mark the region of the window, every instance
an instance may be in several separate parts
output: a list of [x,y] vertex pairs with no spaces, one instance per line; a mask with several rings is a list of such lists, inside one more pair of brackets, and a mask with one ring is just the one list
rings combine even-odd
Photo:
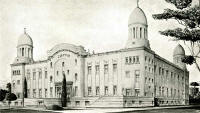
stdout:
[[39,71],[39,79],[43,78],[42,77],[42,71]]
[[140,28],[140,38],[142,38],[142,28]]
[[104,67],[104,74],[108,74],[108,64],[105,64]]
[[78,88],[79,87],[75,86],[75,96],[79,95],[78,94]]
[[108,86],[105,86],[104,93],[106,95],[108,95]]
[[39,98],[42,98],[42,89],[39,89]]
[[147,60],[147,56],[145,56],[145,62]]
[[80,101],[75,101],[75,105],[78,106],[80,106]]
[[113,95],[117,95],[117,86],[115,84],[113,87]]
[[22,48],[22,56],[24,56],[24,48]]
[[126,78],[130,78],[130,71],[126,71],[125,74],[126,74]]
[[164,96],[164,87],[162,87],[162,96]]
[[36,72],[33,72],[33,80],[36,80]]
[[140,82],[139,81],[140,77],[140,71],[138,70],[135,71],[136,83]]
[[78,75],[79,74],[75,73],[75,83],[78,79]]
[[33,89],[33,98],[36,98],[36,89]]
[[17,84],[20,85],[20,80],[17,80]]
[[45,71],[45,80],[47,77],[47,71]]
[[116,74],[117,72],[117,64],[113,64],[113,74]]
[[167,89],[167,98],[168,96],[168,87]]
[[50,82],[54,81],[53,80],[53,77],[51,75],[50,77]]
[[125,58],[125,63],[128,64],[129,62],[128,57]]
[[131,96],[131,89],[126,89],[126,96]]
[[161,67],[159,67],[159,75],[161,75]]
[[45,87],[45,99],[47,96],[47,89]]
[[140,89],[135,89],[135,96],[138,97],[140,93]]
[[90,87],[88,87],[88,96],[91,96],[92,90],[92,88]]
[[67,72],[68,76],[70,72],[68,69]]
[[95,68],[95,74],[98,75],[99,75],[100,71],[99,69],[99,65],[96,65]]
[[159,87],[159,96],[161,96],[161,87]]
[[30,95],[30,89],[27,89],[27,96],[29,99]]
[[51,61],[50,64],[51,69],[53,66]]
[[135,28],[133,28],[133,34],[134,38],[136,38],[135,33]]
[[136,63],[140,63],[139,60],[139,56],[136,56]]
[[98,85],[96,88],[96,95],[99,95],[99,92],[100,90]]
[[129,63],[134,63],[132,61],[132,57],[129,56]]
[[57,76],[59,76],[59,71],[56,72]]
[[91,74],[92,69],[91,66],[88,66],[88,75],[92,75]]
[[62,67],[66,66],[65,65],[65,62],[62,62]]
[[77,59],[75,59],[75,65],[77,65]]
[[164,69],[162,67],[162,75],[164,75]]
[[50,97],[53,97],[53,87],[50,87]]

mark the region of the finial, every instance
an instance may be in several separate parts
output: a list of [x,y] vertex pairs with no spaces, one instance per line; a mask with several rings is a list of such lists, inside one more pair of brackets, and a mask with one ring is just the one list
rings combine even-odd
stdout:
[[24,34],[26,34],[26,28],[24,28]]
[[137,7],[139,7],[139,0],[137,0]]

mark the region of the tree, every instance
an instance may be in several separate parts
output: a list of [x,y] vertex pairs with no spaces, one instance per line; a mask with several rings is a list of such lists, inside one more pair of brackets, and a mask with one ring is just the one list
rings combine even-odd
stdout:
[[195,89],[197,85],[198,86],[200,85],[196,82],[191,82],[190,85],[194,87]]
[[182,62],[183,62],[190,65],[195,64],[199,72],[200,72],[200,64],[198,64],[200,60],[200,6],[191,6],[192,0],[165,0],[166,2],[171,4],[175,6],[176,8],[175,10],[169,9],[165,9],[163,13],[159,14],[154,14],[153,17],[154,19],[163,20],[176,20],[181,26],[174,29],[168,29],[163,31],[159,31],[161,35],[172,37],[174,41],[180,41],[184,42],[185,46],[190,50],[190,55],[186,55],[182,60]]
[[28,94],[27,96],[27,85],[26,76],[24,79],[24,98],[27,98]]
[[10,109],[10,105],[11,101],[13,101],[17,99],[16,95],[13,93],[11,93],[11,83],[9,83],[7,84],[8,92],[6,95],[6,100],[8,100],[9,107]]
[[67,97],[67,93],[66,89],[67,91],[66,86],[66,78],[64,72],[63,75],[62,88],[61,99],[62,107],[66,107]]
[[8,93],[8,91],[6,90],[0,89],[0,101],[3,101],[5,98],[6,97],[6,93]]

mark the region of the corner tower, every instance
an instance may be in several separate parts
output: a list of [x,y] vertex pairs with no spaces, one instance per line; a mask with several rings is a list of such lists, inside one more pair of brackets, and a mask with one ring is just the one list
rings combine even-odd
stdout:
[[148,48],[150,48],[149,40],[148,39],[148,25],[146,16],[142,9],[140,8],[138,4],[139,0],[137,0],[137,7],[134,9],[129,17],[128,24],[128,38],[125,48],[144,47],[142,46],[144,46]]
[[185,56],[185,51],[183,47],[179,44],[178,44],[174,50],[173,55],[173,63],[177,65],[181,68],[185,70],[186,70],[186,64],[182,62],[182,60]]
[[15,59],[14,63],[29,63],[33,62],[33,42],[31,37],[27,34],[26,29],[25,27],[24,29],[24,33],[19,37],[17,47],[17,57]]

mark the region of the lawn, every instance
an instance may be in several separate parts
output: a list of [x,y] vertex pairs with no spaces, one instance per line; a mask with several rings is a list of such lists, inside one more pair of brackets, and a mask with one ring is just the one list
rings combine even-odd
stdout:
[[42,111],[34,110],[20,109],[9,109],[11,110],[7,109],[2,109],[1,111],[0,109],[0,113],[54,113],[50,111]]

